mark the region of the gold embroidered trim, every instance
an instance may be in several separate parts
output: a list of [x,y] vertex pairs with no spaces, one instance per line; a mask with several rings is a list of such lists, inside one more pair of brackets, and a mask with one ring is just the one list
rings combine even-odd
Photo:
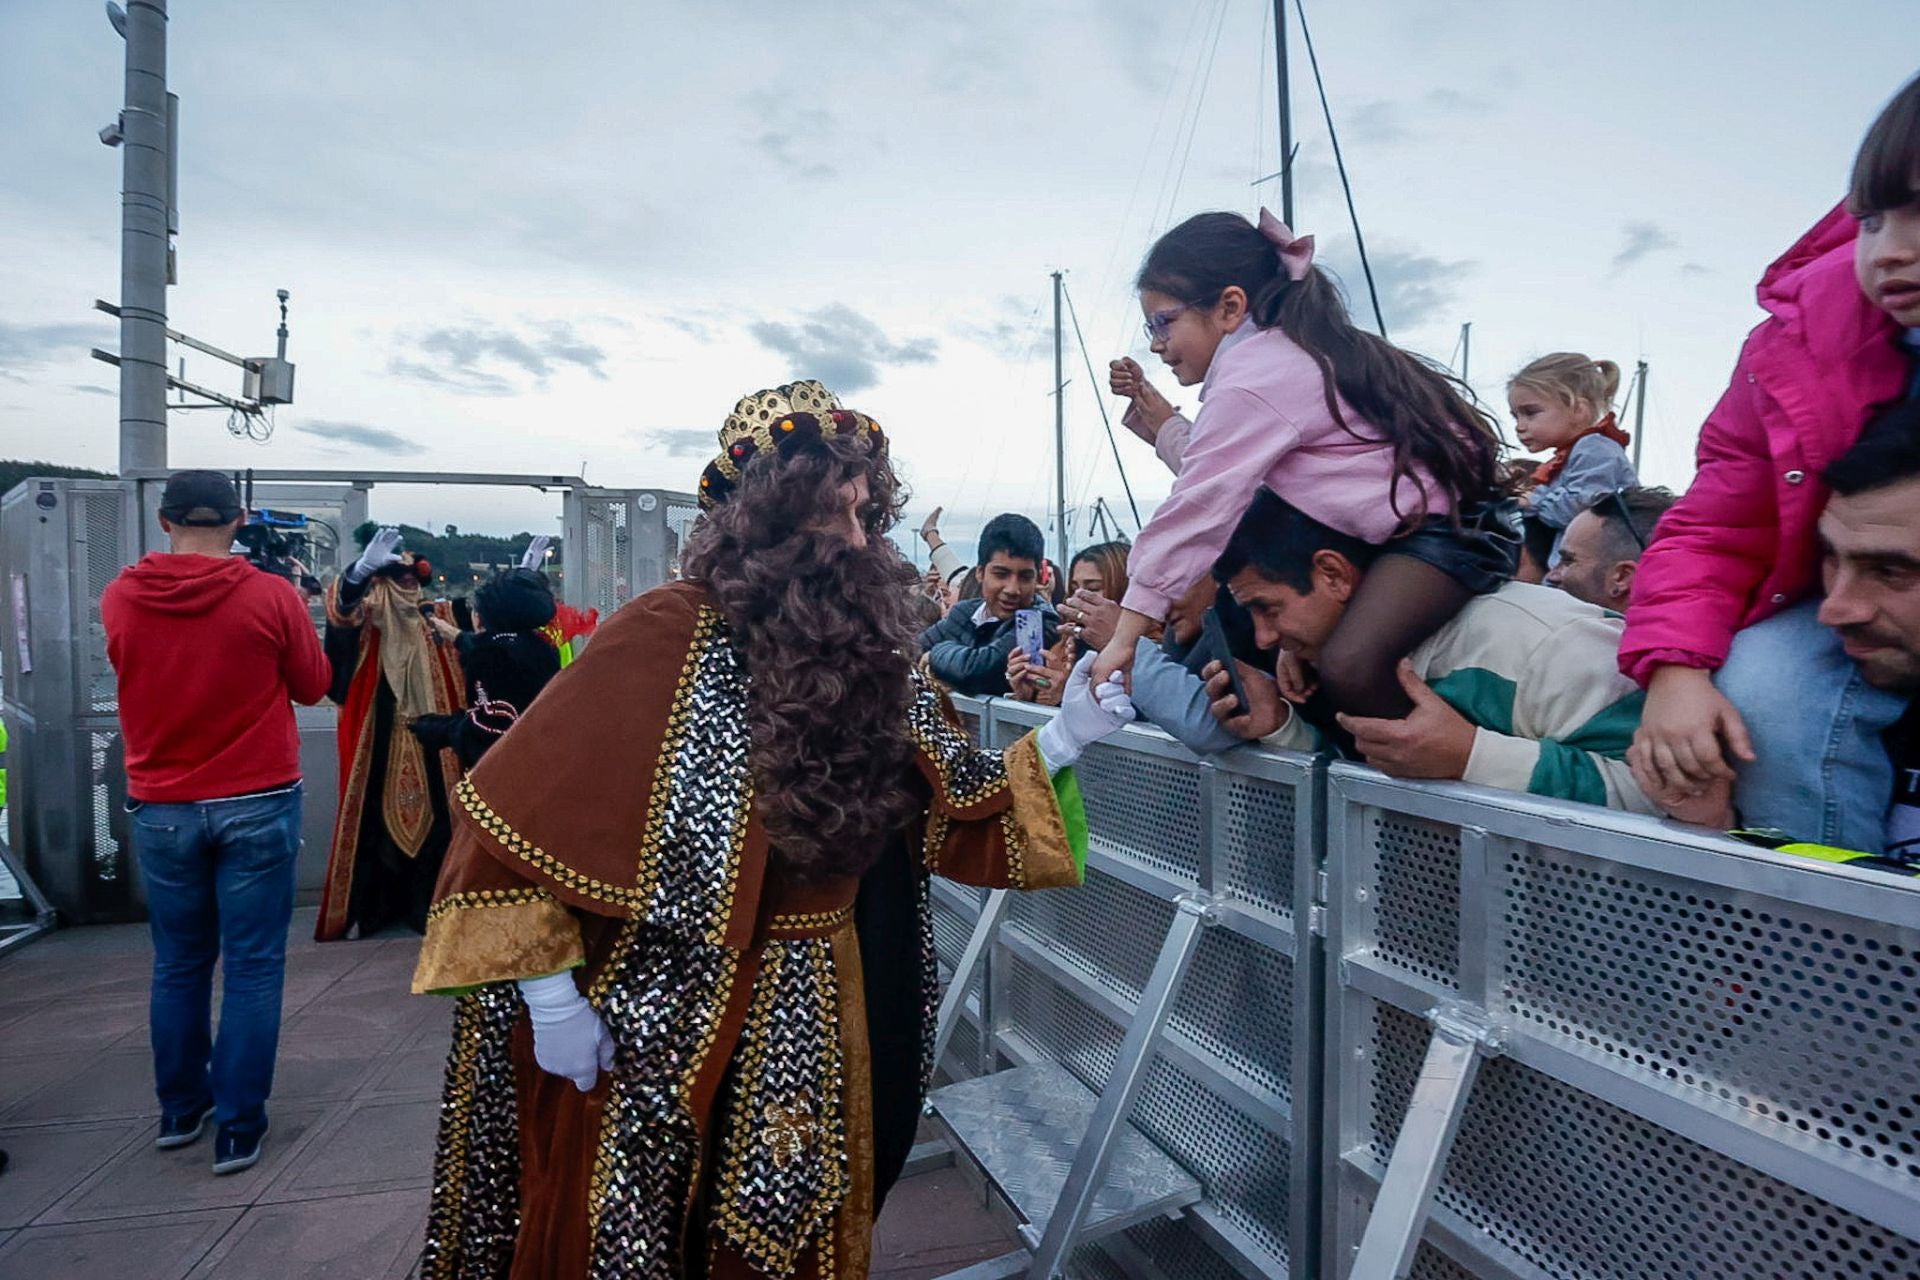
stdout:
[[[932,702],[931,709],[917,704],[908,715],[909,729],[917,745],[929,758],[940,778],[941,790],[953,807],[966,808],[998,794],[1009,785],[1004,772],[996,770],[976,783],[978,790],[963,793],[955,789],[955,760],[972,763],[971,757],[982,753],[947,717],[948,700],[930,679],[916,669],[914,676],[916,703]],[[944,742],[924,723],[930,718],[950,736]]]
[[540,901],[557,901],[546,890],[532,887],[496,890],[492,889],[458,892],[440,900],[430,910],[427,919],[429,925],[458,910],[475,908],[502,907]]
[[774,916],[769,922],[769,933],[830,931],[839,927],[854,917],[854,906],[850,904],[842,908],[828,912],[799,913]]
[[[505,890],[451,896],[430,917],[411,985],[415,994],[454,992],[489,983],[561,972],[583,964],[585,957],[577,922],[560,901],[539,890]],[[510,900],[458,902],[461,897],[479,899],[483,893]]]

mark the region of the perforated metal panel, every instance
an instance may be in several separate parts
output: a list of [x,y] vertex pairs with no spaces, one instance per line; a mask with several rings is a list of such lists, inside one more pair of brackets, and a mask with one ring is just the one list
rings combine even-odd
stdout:
[[[1920,1273],[1920,1245],[1509,1059],[1496,1059],[1482,1069],[1436,1199],[1471,1226],[1555,1277],[1590,1278],[1627,1276],[1657,1278],[1825,1276],[1910,1277]],[[1378,1046],[1375,1113],[1377,1129],[1396,1131],[1425,1050],[1426,1029],[1418,1019],[1385,1009],[1374,1020]],[[1376,1132],[1373,1147],[1383,1156],[1391,1147],[1392,1133]]]
[[670,497],[662,504],[666,529],[667,559],[668,565],[667,580],[677,580],[681,575],[681,558],[690,530],[701,514],[697,502]]
[[1920,961],[1911,932],[1790,903],[1771,903],[1669,876],[1605,864],[1556,851],[1524,846],[1502,864],[1506,965],[1500,989],[1515,1017],[1795,1130],[1806,1138],[1877,1162],[1920,1194]]
[[1406,815],[1372,812],[1365,819],[1371,835],[1372,883],[1360,887],[1371,895],[1374,945],[1379,960],[1442,986],[1451,987],[1457,984],[1459,945],[1459,839],[1456,827]]
[[1096,848],[1178,877],[1190,884],[1198,882],[1201,838],[1199,776],[1195,766],[1167,758],[1128,751],[1121,745],[1105,744],[1088,749],[1075,768],[1090,817],[1091,841]]
[[118,732],[94,732],[89,735],[90,779],[88,803],[92,821],[91,859],[96,880],[109,884],[119,879],[124,865],[121,842],[117,835],[119,799],[124,790],[124,765]]
[[1316,857],[1312,850],[1302,853],[1296,849],[1297,807],[1295,789],[1290,785],[1229,773],[1223,776],[1216,817],[1219,864],[1217,868],[1218,891],[1261,907],[1290,923],[1292,919],[1292,880],[1297,856]]
[[126,496],[119,492],[83,493],[76,493],[68,510],[76,542],[83,543],[85,550],[78,587],[84,598],[84,631],[78,638],[80,669],[76,672],[81,713],[114,714],[118,705],[116,676],[107,658],[105,633],[99,606],[102,594],[127,562]]
[[[1570,812],[1518,797],[1508,808],[1438,789],[1388,782],[1337,767],[1332,782],[1330,944],[1342,958],[1329,989],[1328,1087],[1340,1097],[1339,1141],[1329,1143],[1330,1175],[1371,1187],[1392,1156],[1430,1044],[1428,1007],[1458,1001],[1445,1017],[1497,1027],[1505,1052],[1485,1059],[1470,1089],[1435,1198],[1455,1252],[1483,1253],[1484,1274],[1565,1277],[1920,1277],[1920,931],[1908,882],[1850,874],[1601,811]],[[1364,1220],[1367,1194],[1336,1199],[1328,1264],[1341,1275]],[[1475,1273],[1423,1246],[1413,1274],[1448,1280]]]
[[1409,1280],[1478,1280],[1474,1273],[1463,1268],[1429,1245],[1424,1244],[1419,1247],[1409,1274]]

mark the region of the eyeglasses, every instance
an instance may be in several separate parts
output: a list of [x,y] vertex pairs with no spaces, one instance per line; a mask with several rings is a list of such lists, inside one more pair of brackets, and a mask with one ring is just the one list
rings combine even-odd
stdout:
[[1184,304],[1178,307],[1154,312],[1147,317],[1142,329],[1152,343],[1162,342],[1167,338],[1171,324],[1180,314],[1192,309],[1192,304]]
[[1616,488],[1591,504],[1591,509],[1600,512],[1603,505],[1610,505],[1613,513],[1625,526],[1643,554],[1647,548],[1647,541],[1636,526],[1632,513],[1626,503],[1624,496],[1625,488]]

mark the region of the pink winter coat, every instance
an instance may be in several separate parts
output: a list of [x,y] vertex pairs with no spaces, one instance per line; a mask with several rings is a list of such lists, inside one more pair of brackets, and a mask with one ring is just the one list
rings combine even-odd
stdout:
[[1733,634],[1808,596],[1817,587],[1819,555],[1815,525],[1828,496],[1819,474],[1853,443],[1879,406],[1900,396],[1908,370],[1897,324],[1860,292],[1853,269],[1854,220],[1841,205],[1821,220],[1763,274],[1756,294],[1770,317],[1749,333],[1729,387],[1703,425],[1697,448],[1697,473],[1689,489],[1660,521],[1635,577],[1619,658],[1621,671],[1645,686],[1656,666],[1670,664],[1714,670],[1724,663]]

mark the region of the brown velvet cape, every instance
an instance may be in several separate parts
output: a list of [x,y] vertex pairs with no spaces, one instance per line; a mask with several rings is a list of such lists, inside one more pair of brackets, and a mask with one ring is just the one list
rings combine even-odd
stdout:
[[[852,879],[802,887],[782,883],[753,806],[745,710],[750,687],[722,620],[695,583],[656,589],[619,610],[456,790],[454,830],[413,989],[458,994],[422,1277],[716,1277],[864,1278],[872,1231],[872,1098]],[[1030,735],[1001,754],[973,748],[938,688],[918,677],[909,717],[928,814],[916,840],[926,870],[974,884],[1038,889],[1079,883],[1083,820],[1073,786],[1055,787]],[[570,969],[617,1041],[616,1064],[589,1093],[537,1069],[515,980]],[[923,894],[917,949],[933,995],[932,953]]]

